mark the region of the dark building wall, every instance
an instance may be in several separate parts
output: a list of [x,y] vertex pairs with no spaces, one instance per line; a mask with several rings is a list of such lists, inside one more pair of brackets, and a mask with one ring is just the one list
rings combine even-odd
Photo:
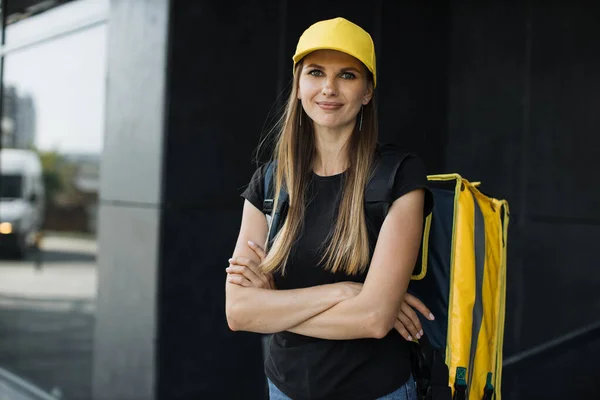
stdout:
[[277,96],[278,60],[280,56],[278,31],[280,10],[278,2],[247,1],[221,2],[206,1],[202,2],[172,1],[171,6],[167,116],[165,127],[163,206],[161,234],[159,326],[158,373],[157,391],[159,399],[218,398],[261,398],[265,386],[260,338],[257,334],[230,331],[226,323],[224,304],[225,269],[236,242],[243,202],[239,195],[253,172],[252,156],[268,113]]
[[438,173],[443,171],[445,166],[445,149],[447,141],[447,125],[446,121],[448,89],[447,81],[449,10],[448,5],[441,2],[435,5],[427,2],[396,2],[384,1],[380,16],[381,31],[377,45],[378,67],[380,78],[379,99],[380,137],[382,142],[393,142],[409,150],[416,152],[424,161],[430,173]]

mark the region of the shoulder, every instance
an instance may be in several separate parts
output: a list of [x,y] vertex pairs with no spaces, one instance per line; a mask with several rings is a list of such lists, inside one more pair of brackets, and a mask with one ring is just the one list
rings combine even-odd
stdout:
[[252,176],[246,188],[242,194],[242,196],[253,204],[257,208],[261,211],[263,207],[263,203],[265,192],[265,180],[267,172],[271,164],[270,162],[265,164],[258,166]]
[[411,159],[415,159],[421,163],[421,160],[416,153],[391,143],[387,143],[383,144],[378,144],[375,152],[374,163],[375,167],[380,164],[398,164],[402,163],[406,160]]
[[265,175],[267,174],[267,170],[268,170],[271,163],[269,162],[270,163],[263,164],[258,166],[254,172],[250,181],[249,186],[259,187],[262,191],[264,187]]
[[370,186],[380,192],[385,189],[387,192],[388,201],[392,202],[405,194],[418,189],[425,189],[426,215],[431,211],[433,204],[432,194],[428,187],[427,171],[424,163],[420,157],[415,153],[401,148],[393,144],[383,144],[378,146],[376,154],[372,179]]
[[424,164],[418,155],[410,151],[401,148],[394,144],[387,143],[385,144],[378,144],[375,154],[373,166],[373,179],[384,179],[389,178],[390,185],[396,177],[399,171],[405,172],[406,171],[417,174],[421,173],[426,176],[425,168]]

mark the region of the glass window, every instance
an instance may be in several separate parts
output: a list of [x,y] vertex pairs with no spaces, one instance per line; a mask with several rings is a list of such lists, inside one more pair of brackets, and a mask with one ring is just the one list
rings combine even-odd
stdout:
[[12,200],[17,199],[21,197],[22,185],[22,176],[14,174],[6,174],[2,173],[0,176],[0,200]]
[[7,27],[3,62],[2,147],[0,154],[0,289],[0,398],[27,398],[32,389],[66,399],[91,398],[93,333],[96,292],[96,235],[100,163],[103,147],[106,68],[107,0],[77,0],[27,18],[20,18]]

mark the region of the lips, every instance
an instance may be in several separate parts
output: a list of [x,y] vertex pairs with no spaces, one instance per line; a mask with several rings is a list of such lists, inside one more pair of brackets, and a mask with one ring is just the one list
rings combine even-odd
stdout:
[[342,103],[332,102],[317,102],[317,105],[324,110],[336,110],[340,109],[343,105]]

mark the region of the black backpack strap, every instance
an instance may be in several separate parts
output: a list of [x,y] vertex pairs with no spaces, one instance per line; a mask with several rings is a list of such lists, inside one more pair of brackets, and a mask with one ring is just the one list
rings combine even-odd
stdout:
[[417,390],[417,398],[420,400],[452,400],[452,393],[451,389],[448,385],[449,379],[449,371],[444,359],[444,349],[433,348],[426,336],[420,338],[418,343],[410,342],[411,350],[412,370],[416,384]]
[[267,164],[264,176],[264,184],[263,213],[267,215],[270,220],[267,247],[268,249],[271,245],[276,235],[279,232],[287,214],[289,195],[283,186],[280,191],[277,210],[273,210],[274,205],[275,189],[274,178],[276,167],[276,161],[272,161]]
[[271,215],[273,207],[274,201],[274,190],[273,179],[274,171],[276,164],[273,160],[267,164],[264,176],[264,182],[263,186],[264,190],[263,209],[262,212],[265,214]]
[[378,236],[380,229],[392,203],[392,191],[396,175],[403,161],[409,157],[410,153],[404,152],[391,145],[380,146],[377,152],[372,174],[365,191],[365,210],[369,228],[375,236]]

